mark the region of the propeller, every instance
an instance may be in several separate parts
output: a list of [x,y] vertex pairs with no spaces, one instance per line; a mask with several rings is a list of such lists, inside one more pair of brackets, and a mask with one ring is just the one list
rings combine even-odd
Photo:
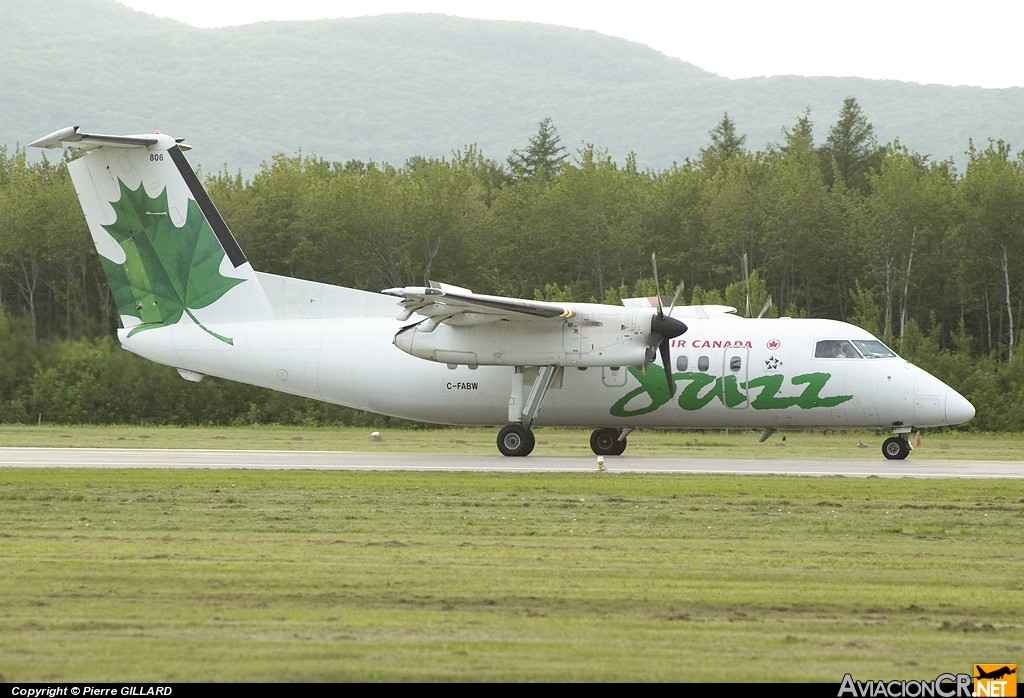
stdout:
[[670,340],[686,332],[688,328],[682,321],[671,317],[671,312],[683,290],[683,282],[678,285],[670,306],[669,315],[665,314],[661,299],[656,260],[656,254],[652,252],[652,265],[657,296],[657,312],[651,319],[650,347],[651,353],[648,360],[653,360],[653,351],[656,346],[665,371],[670,396],[674,394],[674,383],[670,358]]

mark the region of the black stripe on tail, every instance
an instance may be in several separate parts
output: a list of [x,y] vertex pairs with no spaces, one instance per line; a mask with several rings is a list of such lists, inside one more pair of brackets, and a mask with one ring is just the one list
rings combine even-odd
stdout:
[[192,168],[185,158],[179,146],[175,145],[168,149],[170,156],[216,236],[233,266],[237,268],[247,261],[246,257],[221,216]]

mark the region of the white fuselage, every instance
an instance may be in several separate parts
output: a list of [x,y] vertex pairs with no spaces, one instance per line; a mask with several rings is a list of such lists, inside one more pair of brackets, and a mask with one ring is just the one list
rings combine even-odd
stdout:
[[[676,386],[670,397],[662,365],[560,368],[533,424],[590,427],[711,428],[861,428],[930,427],[960,423],[974,414],[969,402],[943,382],[901,358],[814,358],[814,344],[821,339],[873,339],[869,333],[846,323],[827,320],[716,318],[687,318],[688,332],[672,341],[671,363]],[[406,323],[394,319],[395,300],[386,296],[303,282],[317,292],[318,309],[303,316],[304,304],[278,305],[278,319],[207,325],[207,329],[233,340],[228,345],[189,321],[121,337],[124,347],[149,359],[192,372],[252,384],[382,414],[438,424],[493,426],[508,423],[510,396],[514,395],[515,367],[445,364],[411,356],[395,347],[394,336]],[[300,283],[260,274],[265,286]],[[340,294],[335,304],[344,311],[332,316],[330,296]],[[524,369],[527,388],[538,369]]]

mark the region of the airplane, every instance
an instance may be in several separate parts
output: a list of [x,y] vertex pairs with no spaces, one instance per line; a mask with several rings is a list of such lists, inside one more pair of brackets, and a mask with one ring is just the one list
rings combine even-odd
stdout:
[[1016,667],[1012,668],[1007,665],[989,672],[987,672],[981,669],[981,665],[975,665],[976,674],[975,679],[990,679],[997,680],[1009,675],[1016,673]]
[[749,429],[762,431],[762,442],[781,429],[875,429],[892,431],[881,447],[886,459],[905,459],[912,450],[909,434],[922,428],[955,426],[973,418],[976,408],[956,390],[899,356],[866,330],[830,319],[739,317],[735,308],[716,305],[676,306],[676,299],[629,299],[621,305],[538,301],[488,295],[441,283],[371,292],[255,271],[183,154],[191,147],[167,134],[112,135],[82,132],[78,126],[60,129],[29,144],[35,147],[84,151],[67,165],[121,318],[117,336],[124,349],[173,368],[191,382],[212,376],[419,422],[449,425],[500,426],[496,446],[504,456],[526,457],[535,447],[535,426],[592,428],[590,447],[599,456],[623,455],[629,434],[636,429]]

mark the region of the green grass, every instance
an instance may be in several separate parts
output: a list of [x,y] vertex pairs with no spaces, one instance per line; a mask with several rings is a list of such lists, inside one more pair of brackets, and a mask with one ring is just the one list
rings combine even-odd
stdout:
[[856,680],[933,679],[942,672],[966,673],[974,662],[1019,662],[1024,621],[1024,553],[1018,539],[1024,520],[1024,492],[1011,481],[599,473],[486,473],[315,471],[24,469],[0,468],[0,682],[220,682],[465,681],[494,682],[817,681],[837,684],[848,671]]
[[[370,436],[375,429],[347,427],[289,427],[273,426],[196,428],[121,426],[0,425],[0,446],[254,449],[349,451],[379,451],[496,454],[496,428],[379,429],[381,441],[371,441]],[[760,432],[746,430],[718,431],[638,431],[630,435],[627,456],[661,456],[761,458],[841,458],[881,460],[881,442],[891,434],[883,432],[780,432],[759,444]],[[1018,460],[1024,452],[1024,434],[985,434],[947,430],[924,433],[911,458],[953,460]],[[592,455],[589,446],[589,429],[538,428],[535,455]]]

